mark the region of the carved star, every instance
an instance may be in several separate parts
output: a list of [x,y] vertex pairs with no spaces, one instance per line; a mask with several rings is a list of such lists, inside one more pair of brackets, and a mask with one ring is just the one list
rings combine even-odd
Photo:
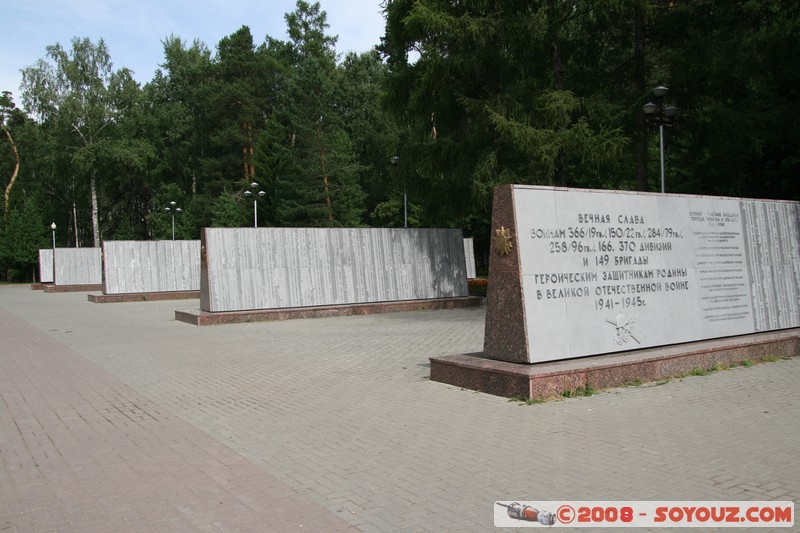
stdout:
[[510,230],[501,226],[501,228],[495,230],[495,238],[494,249],[496,254],[500,256],[504,256],[509,254],[513,247],[513,242]]

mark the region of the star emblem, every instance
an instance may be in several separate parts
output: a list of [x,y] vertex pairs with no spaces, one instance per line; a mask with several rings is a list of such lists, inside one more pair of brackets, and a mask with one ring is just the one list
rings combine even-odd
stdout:
[[495,230],[495,238],[494,249],[496,254],[500,256],[504,256],[509,254],[513,247],[513,242],[510,230],[501,226],[501,228]]

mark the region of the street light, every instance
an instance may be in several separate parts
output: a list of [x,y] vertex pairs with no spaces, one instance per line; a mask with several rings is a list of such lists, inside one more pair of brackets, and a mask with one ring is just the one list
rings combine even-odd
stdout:
[[651,90],[656,99],[657,103],[651,102],[646,103],[642,108],[649,122],[659,126],[660,163],[661,179],[661,192],[665,193],[665,170],[664,147],[664,126],[671,126],[675,123],[677,116],[680,112],[679,108],[673,105],[669,105],[665,106],[665,97],[669,91],[668,86],[660,85]]
[[50,227],[51,227],[52,233],[52,245],[54,251],[55,249],[55,231],[57,226],[56,226],[55,222],[53,222]]
[[254,228],[258,227],[257,221],[258,217],[257,212],[257,201],[259,197],[263,198],[266,194],[263,190],[258,191],[257,196],[255,192],[259,185],[257,182],[253,182],[249,185],[254,191],[246,190],[243,194],[248,198],[253,197],[254,205]]
[[[407,221],[407,192],[405,184],[405,179],[404,182],[404,228],[408,228]],[[399,156],[393,156],[390,160],[394,168],[396,169],[399,161]]]
[[170,201],[170,207],[165,208],[165,211],[170,212],[172,216],[172,240],[175,241],[175,214],[178,213],[178,214],[182,212],[181,208],[176,207],[176,201]]

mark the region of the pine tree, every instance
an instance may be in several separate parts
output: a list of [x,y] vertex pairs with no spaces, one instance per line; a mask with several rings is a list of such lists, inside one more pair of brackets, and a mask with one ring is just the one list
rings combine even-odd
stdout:
[[325,34],[327,27],[325,11],[321,11],[318,3],[311,5],[299,0],[296,11],[287,15],[291,69],[273,115],[259,144],[259,150],[268,154],[274,174],[271,188],[270,217],[276,225],[293,226],[356,226],[362,224],[363,208],[363,194],[357,182],[357,165],[354,151],[338,110],[336,57],[333,48],[336,39]]

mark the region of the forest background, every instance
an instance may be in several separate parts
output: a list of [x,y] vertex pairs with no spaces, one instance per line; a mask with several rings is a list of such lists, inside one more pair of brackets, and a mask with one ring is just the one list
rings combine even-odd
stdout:
[[387,0],[384,5],[385,35],[372,52],[339,56],[321,5],[298,0],[294,11],[286,14],[287,41],[267,36],[258,43],[246,24],[211,48],[204,42],[165,38],[163,63],[151,81],[140,85],[125,67],[115,69],[105,42],[76,37],[68,44],[53,43],[38,62],[23,69],[20,95],[5,87],[0,98],[0,180],[4,193],[0,223],[0,277],[28,281],[33,275],[38,249],[56,246],[100,246],[102,240],[171,239],[173,215],[176,239],[198,239],[202,227],[253,226],[256,202],[259,226],[402,227],[407,219],[410,227],[459,227],[475,240],[477,260],[485,266],[488,250],[492,187],[512,183],[624,190],[661,191],[659,134],[641,107],[656,99],[651,90],[660,84],[670,88],[662,102],[681,111],[665,131],[666,192],[800,200],[800,67],[800,4],[792,0]]

